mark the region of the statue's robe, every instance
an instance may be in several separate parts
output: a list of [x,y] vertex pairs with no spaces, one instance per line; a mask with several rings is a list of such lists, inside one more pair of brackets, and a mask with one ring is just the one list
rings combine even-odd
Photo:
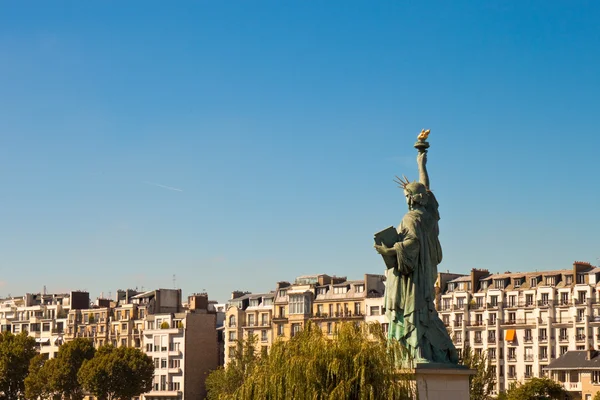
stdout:
[[442,252],[438,237],[439,232],[437,206],[435,198],[431,192],[428,207],[409,211],[404,217],[398,228],[400,241],[394,245],[398,260],[398,267],[386,270],[385,308],[389,321],[388,338],[397,340],[406,347],[412,360],[419,362],[459,363],[457,353],[450,337],[434,306],[434,285],[437,278],[437,265],[441,262]]

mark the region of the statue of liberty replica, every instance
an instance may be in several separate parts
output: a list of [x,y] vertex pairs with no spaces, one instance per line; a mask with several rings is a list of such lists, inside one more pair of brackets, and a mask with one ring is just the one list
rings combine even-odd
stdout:
[[413,365],[429,363],[449,364],[449,367],[458,364],[458,355],[453,343],[434,306],[434,287],[437,276],[437,266],[442,260],[442,251],[439,239],[439,220],[438,203],[430,188],[430,181],[426,167],[429,144],[426,140],[430,131],[422,130],[414,147],[418,150],[417,162],[419,171],[419,182],[411,182],[405,177],[395,180],[403,191],[409,209],[396,230],[392,227],[375,234],[375,250],[382,255],[386,266],[386,283],[384,303],[389,324],[388,339],[399,341],[407,351],[408,363]]

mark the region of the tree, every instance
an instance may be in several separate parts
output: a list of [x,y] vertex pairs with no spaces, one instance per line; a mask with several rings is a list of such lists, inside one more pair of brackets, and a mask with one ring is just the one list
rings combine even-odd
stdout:
[[469,378],[470,382],[470,400],[487,400],[492,398],[492,392],[494,389],[496,381],[495,376],[495,372],[491,367],[489,360],[486,353],[477,354],[470,348],[468,347],[463,350],[462,354],[461,363],[466,366],[476,371],[476,373]]
[[533,378],[526,382],[521,384],[514,384],[506,391],[505,400],[522,400],[563,399],[566,393],[562,385],[549,378]]
[[15,335],[9,332],[0,333],[0,394],[0,399],[5,400],[16,400],[22,398],[25,390],[24,383],[25,378],[28,372],[30,362],[36,356],[35,341],[24,332],[18,335]]
[[596,393],[593,398],[593,400],[600,400],[600,391],[596,392]]
[[60,346],[57,356],[54,361],[50,361],[40,368],[44,371],[40,372],[49,378],[47,392],[53,392],[63,395],[66,399],[77,400],[83,399],[84,395],[82,388],[77,378],[79,370],[85,361],[92,359],[95,354],[95,349],[91,340],[81,338],[77,338]]
[[115,347],[107,345],[100,348],[93,359],[85,361],[78,374],[79,381],[85,389],[102,400],[128,400],[151,390],[154,373],[154,365],[152,359],[139,349],[127,347]]
[[28,375],[25,379],[25,398],[30,399],[47,398],[51,397],[55,394],[51,386],[51,378],[50,374],[57,359],[52,359],[48,360],[47,355],[37,354],[31,361],[29,366]]
[[291,398],[300,400],[317,399],[412,399],[414,391],[412,375],[398,368],[398,362],[405,353],[397,341],[388,341],[379,323],[357,326],[351,323],[342,324],[333,339],[329,339],[320,328],[309,322],[304,329],[288,341],[279,341],[273,344],[268,355],[258,356],[251,341],[240,342],[237,354],[227,368],[214,371],[207,377],[208,400],[266,399],[278,399]]

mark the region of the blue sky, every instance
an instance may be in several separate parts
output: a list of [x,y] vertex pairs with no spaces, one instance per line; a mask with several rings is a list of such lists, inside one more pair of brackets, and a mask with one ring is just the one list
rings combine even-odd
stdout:
[[0,14],[0,296],[36,291],[88,290],[95,296],[128,287],[173,287],[173,273],[184,294],[207,289],[211,298],[224,301],[232,290],[269,291],[279,281],[310,273],[327,273],[359,278],[365,273],[383,273],[383,264],[372,247],[372,233],[399,222],[405,211],[402,194],[391,180],[397,173],[416,179],[414,139],[422,128],[431,128],[429,162],[431,185],[441,205],[441,239],[445,257],[439,269],[465,273],[472,268],[487,268],[493,272],[569,268],[575,259],[598,263],[600,218],[598,174],[600,86],[600,4],[592,1],[437,1],[302,1],[285,1],[140,1],[2,2]]

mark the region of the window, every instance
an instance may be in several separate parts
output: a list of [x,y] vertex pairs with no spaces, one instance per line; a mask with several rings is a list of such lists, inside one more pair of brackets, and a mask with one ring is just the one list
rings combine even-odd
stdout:
[[581,274],[577,274],[577,284],[583,284],[587,283],[585,281],[585,275]]
[[559,340],[568,340],[567,328],[560,328],[559,335]]
[[287,294],[287,290],[279,290],[279,296],[281,297],[285,297]]
[[459,309],[463,309],[464,307],[465,298],[463,297],[459,297],[461,298],[457,298],[457,306]]
[[522,278],[515,278],[514,281],[514,286],[515,288],[519,288],[521,286],[522,282]]
[[576,346],[576,350],[579,351],[583,351],[585,350],[585,346],[581,345],[577,345],[579,346]]
[[181,360],[177,359],[170,359],[169,362],[169,368],[180,368],[180,364]]
[[282,324],[278,324],[277,327],[277,335],[279,336],[283,336],[284,334],[284,325]]
[[255,325],[254,314],[248,314],[247,317],[247,323],[249,327],[253,327]]
[[285,312],[285,307],[283,306],[279,306],[279,318],[285,318],[286,313]]
[[505,285],[505,283],[504,279],[498,279],[494,280],[494,285],[496,289],[503,289]]
[[568,346],[560,346],[560,354],[561,356],[565,354],[568,350]]
[[578,302],[582,304],[586,302],[587,293],[584,291],[579,291],[578,294]]
[[263,305],[266,306],[272,306],[273,304],[273,299],[271,298],[265,298],[263,302]]
[[456,331],[455,334],[455,342],[458,343],[462,343],[462,331]]
[[525,333],[524,335],[525,341],[529,341],[533,340],[532,330],[530,329],[525,329]]
[[249,302],[249,306],[252,307],[258,307],[260,304],[260,299],[251,299]]
[[549,294],[547,293],[542,293],[541,296],[541,305],[548,305],[549,303]]
[[449,326],[450,324],[450,316],[448,315],[443,315],[442,318],[443,322],[445,326]]
[[126,347],[127,345],[127,340],[125,339],[121,339],[121,345],[122,347]]
[[355,291],[358,293],[360,293],[364,292],[364,290],[365,286],[361,284],[360,285],[356,285],[355,287]]
[[361,304],[357,302],[355,302],[354,305],[354,315],[361,315]]
[[508,350],[508,354],[507,356],[509,360],[515,360],[516,358],[516,348],[512,347],[509,347]]
[[578,309],[577,312],[577,321],[579,322],[583,322],[585,318],[585,309]]
[[508,306],[511,307],[516,307],[517,303],[517,296],[515,295],[510,295],[508,300]]
[[334,294],[343,294],[347,293],[348,286],[341,286],[339,287],[334,287]]
[[333,323],[329,322],[327,324],[327,334],[332,334],[332,324]]
[[548,358],[548,348],[545,346],[541,346],[539,349],[539,358],[542,360],[547,360]]
[[489,316],[490,325],[495,325],[496,323],[496,313],[490,313]]
[[592,371],[591,378],[592,383],[596,384],[600,383],[600,371]]
[[548,276],[545,278],[545,282],[546,286],[554,286],[556,281],[555,276]]
[[568,304],[569,298],[569,293],[567,292],[562,292],[560,296],[561,305],[562,304]]
[[491,296],[490,299],[490,305],[493,307],[497,307],[498,305],[498,296]]
[[233,315],[232,314],[229,318],[229,327],[235,327],[236,325],[236,317]]
[[301,327],[299,323],[293,323],[291,327],[292,329],[291,337],[292,336],[293,338],[296,334],[300,332]]
[[483,314],[476,314],[476,325],[479,326],[483,325]]
[[235,357],[235,354],[236,350],[235,346],[230,346],[229,349],[229,358],[231,358]]
[[511,378],[516,378],[516,367],[514,365],[510,365],[508,369],[508,377]]
[[229,333],[229,341],[235,341],[236,339],[236,332],[232,331],[230,332]]
[[153,360],[155,369],[158,369],[160,366],[160,359],[158,358],[154,358]]
[[269,322],[268,313],[262,313],[261,316],[261,326],[265,326],[269,324]]
[[262,330],[261,333],[261,341],[266,342],[268,339],[267,334],[267,330]]
[[514,324],[516,320],[516,313],[514,312],[509,312],[508,315],[508,319],[509,323],[513,323]]
[[307,298],[303,295],[291,295],[289,303],[289,314],[309,314],[309,302]]
[[443,310],[449,310],[451,307],[450,299],[443,299]]
[[381,315],[380,314],[380,306],[370,306],[370,315],[375,316]]
[[476,331],[475,333],[475,337],[474,339],[475,343],[480,343],[482,342],[482,338],[481,331]]
[[567,285],[571,285],[573,282],[573,277],[572,275],[568,275],[566,276],[566,280],[565,282]]
[[496,348],[490,348],[488,351],[488,358],[491,360],[495,360],[496,358]]
[[533,294],[526,294],[526,306],[532,306],[534,303]]
[[531,365],[526,365],[525,368],[525,376],[526,378],[530,377],[529,378],[533,376],[533,366]]
[[322,288],[317,288],[317,295],[325,295],[327,292],[327,287],[320,287]]
[[525,347],[524,349],[525,357],[525,361],[533,361],[534,356],[533,355],[533,348],[531,347]]
[[533,288],[537,286],[537,278],[530,278],[530,286]]

